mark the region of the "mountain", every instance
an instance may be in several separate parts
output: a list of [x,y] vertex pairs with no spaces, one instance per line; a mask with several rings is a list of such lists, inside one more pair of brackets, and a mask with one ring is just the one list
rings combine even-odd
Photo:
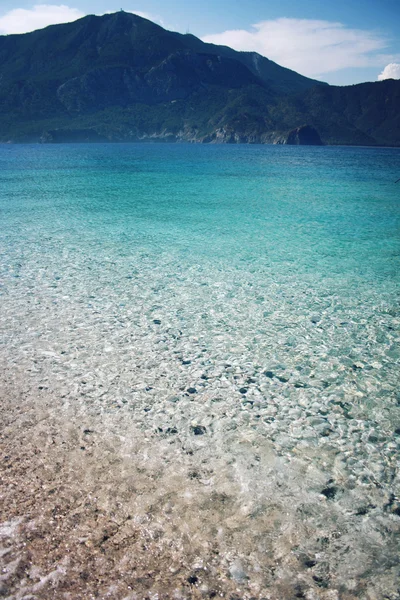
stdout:
[[40,141],[44,142],[81,141],[191,141],[237,143],[308,143],[388,145],[400,145],[400,81],[388,81],[344,87],[335,87],[304,77],[253,52],[239,52],[227,47],[204,43],[193,35],[171,32],[141,17],[121,11],[99,17],[90,15],[72,23],[51,26],[28,34],[0,36],[0,141]]

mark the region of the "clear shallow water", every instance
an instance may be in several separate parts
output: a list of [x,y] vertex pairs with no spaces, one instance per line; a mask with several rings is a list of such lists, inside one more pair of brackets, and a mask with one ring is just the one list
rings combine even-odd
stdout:
[[[398,458],[400,420],[398,386],[399,359],[400,187],[394,184],[400,173],[400,151],[388,149],[245,146],[136,145],[40,146],[0,146],[0,248],[2,363],[9,376],[52,391],[66,405],[87,414],[112,415],[119,412],[152,442],[145,459],[171,465],[183,478],[197,468],[203,487],[227,495],[232,501],[236,535],[225,534],[225,568],[231,580],[259,595],[274,586],[264,553],[272,560],[292,560],[276,578],[299,577],[313,599],[335,589],[350,597],[395,599],[397,538],[400,520]],[[205,541],[215,539],[215,514],[206,502],[203,517]],[[184,492],[175,498],[177,516],[185,502],[192,506],[192,523],[200,509]],[[220,530],[230,530],[224,510],[220,506]],[[264,515],[276,510],[273,529]],[[305,567],[304,556],[317,564]]]

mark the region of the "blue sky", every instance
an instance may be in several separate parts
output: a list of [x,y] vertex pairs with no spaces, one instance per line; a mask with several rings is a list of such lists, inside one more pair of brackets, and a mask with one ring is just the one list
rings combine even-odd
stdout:
[[0,34],[19,33],[42,27],[51,23],[74,20],[88,13],[100,14],[122,9],[149,17],[167,28],[182,32],[188,31],[205,40],[232,46],[239,50],[254,50],[281,64],[305,75],[326,81],[332,84],[343,85],[375,80],[389,77],[400,78],[400,0],[336,0],[332,2],[321,0],[204,0],[195,3],[184,0],[60,0],[36,0],[0,0]]

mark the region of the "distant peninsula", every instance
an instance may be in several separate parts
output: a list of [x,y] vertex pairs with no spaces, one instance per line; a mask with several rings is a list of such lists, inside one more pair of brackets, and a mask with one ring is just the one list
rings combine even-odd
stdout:
[[53,143],[78,142],[188,142],[211,143],[270,143],[274,144],[400,146],[400,79],[340,87],[310,79],[283,67],[254,52],[237,52],[230,48],[206,43],[192,35],[167,31],[153,22],[133,14],[121,11],[101,16],[90,15],[71,23],[50,26],[32,33],[0,36],[0,142],[30,142]]

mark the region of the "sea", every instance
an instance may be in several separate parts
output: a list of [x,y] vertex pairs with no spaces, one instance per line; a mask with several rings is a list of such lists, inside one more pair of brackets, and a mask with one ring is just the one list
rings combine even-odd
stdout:
[[[88,486],[102,511],[121,515],[129,504],[130,522],[150,540],[146,552],[158,557],[145,593],[151,598],[277,598],[399,600],[400,478],[399,474],[400,422],[400,305],[400,181],[400,150],[390,148],[172,144],[0,145],[0,376],[6,393],[8,444],[20,439],[75,467],[68,486]],[[114,598],[142,598],[143,577],[130,580],[115,567]],[[16,526],[6,531],[13,561],[29,538]],[[11,522],[34,523],[39,517],[15,500]],[[16,589],[33,591],[20,579]],[[129,543],[120,558],[129,559]],[[66,487],[61,476],[57,494]]]

